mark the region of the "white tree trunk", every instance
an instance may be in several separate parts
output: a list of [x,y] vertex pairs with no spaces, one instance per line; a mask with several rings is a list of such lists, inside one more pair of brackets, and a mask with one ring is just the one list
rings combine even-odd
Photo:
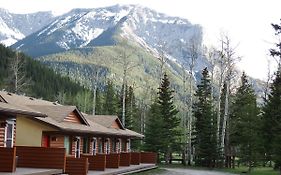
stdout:
[[124,68],[123,77],[123,86],[122,101],[122,122],[125,128],[126,124],[125,121],[125,117],[126,113],[125,115],[126,107],[126,88],[127,84],[126,83],[127,69]]
[[222,133],[221,146],[221,150],[224,151],[225,139],[226,128],[229,112],[229,100],[230,86],[229,88],[230,84],[229,81],[231,80],[227,80],[226,85],[225,103],[224,108],[224,115],[222,129]]

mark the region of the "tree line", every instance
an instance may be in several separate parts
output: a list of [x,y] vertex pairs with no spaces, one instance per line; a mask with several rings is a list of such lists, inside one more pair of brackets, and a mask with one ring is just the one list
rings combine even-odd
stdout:
[[[191,87],[185,91],[191,91],[186,98],[186,113],[181,117],[178,113],[173,101],[173,90],[171,90],[170,83],[167,75],[163,74],[156,98],[150,107],[146,123],[145,132],[144,149],[157,152],[159,153],[159,160],[163,159],[166,163],[170,163],[174,156],[181,153],[183,163],[185,164],[209,167],[227,167],[229,168],[241,165],[247,166],[250,173],[255,166],[273,166],[281,172],[281,110],[281,43],[276,43],[276,47],[270,50],[271,55],[277,60],[278,67],[273,77],[269,82],[263,98],[263,102],[258,104],[257,99],[252,83],[243,71],[238,86],[236,81],[235,62],[240,59],[236,55],[235,50],[231,46],[230,39],[225,35],[221,41],[221,49],[214,49],[208,52],[207,57],[211,59],[211,63],[218,63],[202,70],[200,82],[197,82],[194,92]],[[281,31],[281,25],[275,24],[271,24],[279,37]],[[189,79],[183,79],[184,86],[187,81],[192,81]],[[218,81],[214,79],[214,74],[218,75]],[[196,60],[196,54],[191,54],[194,60]],[[190,67],[194,67],[192,61]],[[191,53],[196,50],[194,48]],[[217,67],[221,68],[216,70]]]

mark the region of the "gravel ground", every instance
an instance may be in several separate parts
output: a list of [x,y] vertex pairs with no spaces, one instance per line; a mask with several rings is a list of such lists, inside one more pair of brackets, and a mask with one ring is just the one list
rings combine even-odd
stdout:
[[218,172],[214,171],[200,170],[183,169],[179,168],[163,168],[168,171],[166,171],[160,174],[157,175],[234,175],[234,174]]

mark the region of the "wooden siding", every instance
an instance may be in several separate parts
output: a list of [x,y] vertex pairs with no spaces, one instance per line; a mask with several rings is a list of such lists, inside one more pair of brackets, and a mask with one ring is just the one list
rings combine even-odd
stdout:
[[4,139],[5,135],[5,127],[1,126],[1,123],[5,122],[3,121],[5,120],[0,120],[0,147],[4,147],[4,141],[5,137]]
[[79,158],[67,157],[66,160],[66,168],[65,173],[69,175],[87,175],[88,171],[88,158],[82,157],[84,158]]
[[[7,121],[3,119],[1,120],[0,121],[0,147],[4,147],[5,145],[4,140],[5,142],[5,126],[1,126],[2,122],[3,123]],[[14,123],[13,138],[13,145],[15,145],[16,139],[16,120]]]
[[139,152],[131,152],[131,165],[139,165],[141,160],[141,157]]
[[41,168],[60,169],[65,170],[66,160],[66,156],[65,149],[63,148],[53,148],[33,147],[28,147],[20,146],[15,148],[17,149],[16,153],[18,157],[17,167]]
[[82,122],[82,120],[79,115],[75,112],[71,112],[68,116],[64,118],[64,121],[68,122],[81,124],[85,124],[86,123]]
[[101,154],[91,155],[82,154],[81,157],[85,157],[88,158],[89,164],[89,170],[91,170],[104,171],[106,167],[106,156],[105,154]]
[[110,153],[112,154],[107,154],[106,157],[106,168],[119,168],[120,162],[120,154],[116,153]]
[[153,152],[141,152],[141,163],[156,164],[157,162],[157,154]]
[[116,120],[112,123],[111,128],[117,129],[121,129],[121,127],[120,123]]
[[64,136],[58,135],[51,135],[50,138],[50,147],[55,148],[64,148]]
[[14,129],[13,134],[14,132],[13,139],[13,146],[17,145],[16,144],[16,132],[17,120],[15,120],[14,125]]
[[120,153],[120,166],[130,166],[131,158],[131,154],[129,153]]
[[0,172],[14,172],[16,169],[16,149],[15,147],[13,148],[0,148]]

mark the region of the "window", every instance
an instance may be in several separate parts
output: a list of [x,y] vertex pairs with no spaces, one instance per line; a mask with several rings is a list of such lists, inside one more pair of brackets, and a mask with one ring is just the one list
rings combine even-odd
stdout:
[[117,141],[118,140],[114,139],[112,141],[112,151],[115,152],[117,151]]
[[105,153],[108,154],[110,153],[110,142],[108,138],[106,141],[106,148]]
[[11,148],[12,146],[13,148],[14,136],[14,126],[15,120],[8,120],[6,121],[7,123],[5,130],[5,147]]
[[98,145],[99,153],[103,153],[103,142],[101,138],[99,141],[99,147]]
[[74,142],[75,140],[75,158],[80,158],[80,137],[75,137]]
[[117,153],[120,153],[121,151],[121,139],[117,139],[117,146],[116,144],[117,149]]
[[64,139],[64,147],[66,150],[66,154],[69,155],[71,154],[71,149],[72,145],[70,141],[70,137],[69,136],[65,136]]
[[92,147],[93,148],[92,153],[94,155],[96,155],[96,152],[97,140],[94,136],[93,138]]
[[130,146],[131,148],[131,140],[129,139],[127,139],[127,152],[130,152],[131,151]]
[[88,137],[84,137],[83,140],[83,153],[89,153],[90,149],[89,147],[90,147],[89,143],[90,145],[89,140],[89,138]]

